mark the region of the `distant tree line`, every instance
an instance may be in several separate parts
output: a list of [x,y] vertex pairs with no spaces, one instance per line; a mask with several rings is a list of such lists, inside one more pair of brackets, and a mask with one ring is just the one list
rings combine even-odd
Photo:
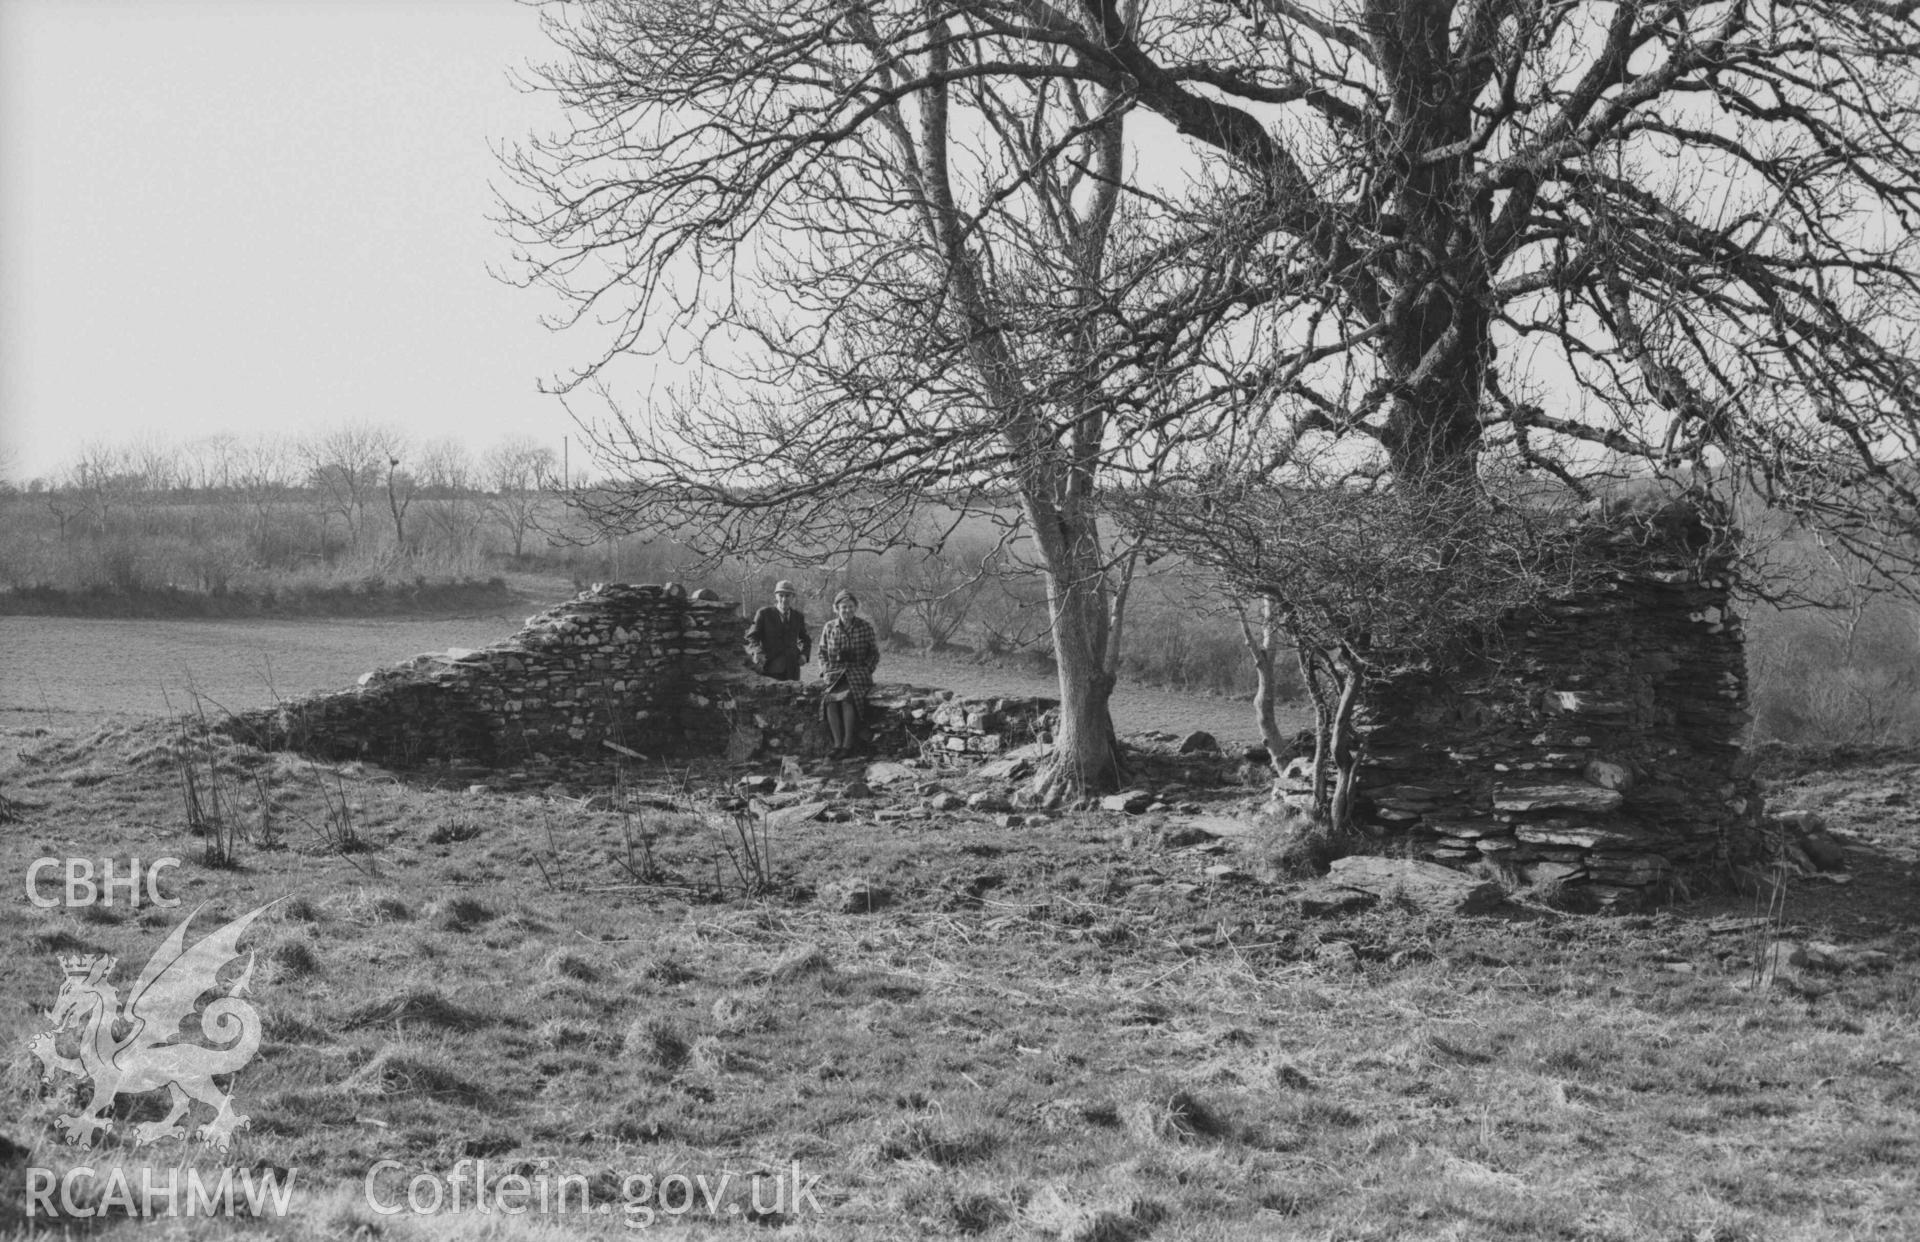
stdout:
[[[303,437],[216,437],[174,445],[158,439],[86,446],[51,476],[0,483],[0,592],[133,593],[156,590],[269,596],[446,582],[515,571],[571,582],[676,580],[709,584],[749,605],[768,598],[779,577],[803,582],[811,616],[843,585],[854,590],[898,663],[909,652],[1018,664],[1044,674],[1054,668],[1046,586],[1020,542],[989,520],[962,523],[932,551],[929,538],[807,565],[738,557],[705,569],[695,551],[659,537],[609,534],[571,510],[554,449],[528,436],[507,437],[477,450],[452,438],[419,442],[391,428],[351,423]],[[1756,601],[1747,616],[1757,737],[1852,745],[1920,740],[1920,606],[1874,589],[1869,567],[1844,550],[1802,536],[1772,545],[1779,576],[1828,608],[1785,608]],[[1217,580],[1179,560],[1161,559],[1136,571],[1115,670],[1122,681],[1210,693],[1259,694],[1254,717],[1268,741],[1281,738],[1271,709],[1310,702],[1292,650],[1270,630],[1261,600],[1222,595]]]
[[478,452],[454,438],[420,441],[390,427],[350,422],[303,436],[215,436],[178,444],[154,436],[123,443],[89,442],[53,475],[4,485],[9,519],[0,552],[0,581],[12,588],[136,590],[169,587],[214,593],[257,587],[269,578],[304,574],[470,574],[501,556],[524,558],[547,512],[557,508],[547,491],[558,482],[558,454],[527,435],[507,437]]
[[[848,552],[821,566],[739,557],[704,568],[695,553],[667,538],[607,533],[579,516],[563,483],[555,449],[524,435],[476,448],[456,439],[419,440],[392,428],[362,423],[337,425],[306,436],[218,436],[178,444],[153,437],[122,443],[89,443],[53,473],[21,482],[0,479],[0,607],[8,593],[125,596],[156,592],[264,598],[298,610],[302,596],[376,591],[516,572],[583,586],[595,581],[679,581],[708,584],[749,605],[769,599],[774,581],[791,577],[806,585],[809,616],[824,622],[827,600],[842,586],[853,588],[897,660],[908,652],[1009,663],[1049,673],[1053,659],[1045,584],[1020,545],[985,520],[961,528],[935,552],[920,546]],[[1196,605],[1194,583],[1168,571],[1142,578],[1117,672],[1125,680],[1191,691],[1242,694],[1253,684],[1253,671],[1228,613]]]

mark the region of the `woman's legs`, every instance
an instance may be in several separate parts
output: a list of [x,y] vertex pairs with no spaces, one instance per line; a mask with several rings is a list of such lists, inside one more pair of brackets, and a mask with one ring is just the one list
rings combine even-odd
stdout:
[[824,714],[830,737],[830,741],[833,755],[837,757],[845,752],[851,740],[851,704],[842,701],[824,703]]

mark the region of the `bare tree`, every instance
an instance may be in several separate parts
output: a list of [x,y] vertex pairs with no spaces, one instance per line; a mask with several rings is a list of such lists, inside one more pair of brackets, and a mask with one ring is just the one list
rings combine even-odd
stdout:
[[[911,494],[935,487],[1016,498],[1048,570],[1066,721],[1062,760],[1087,785],[1113,776],[1104,712],[1110,588],[1094,504],[1102,475],[1166,464],[1184,435],[1234,447],[1256,479],[1322,440],[1342,444],[1349,468],[1411,488],[1474,491],[1489,456],[1586,492],[1596,475],[1651,470],[1730,497],[1745,488],[1872,562],[1883,584],[1911,583],[1917,557],[1891,512],[1916,509],[1914,213],[1920,209],[1920,20],[1913,5],[1831,0],[1708,3],[1581,0],[859,0],[829,7],[737,0],[680,8],[628,0],[589,0],[548,14],[563,59],[538,73],[578,123],[511,161],[530,199],[507,215],[537,278],[572,298],[565,317],[613,325],[583,381],[618,355],[680,342],[736,381],[700,403],[655,402],[602,441],[631,483],[609,521],[694,511],[733,547],[805,537],[822,497],[860,493],[873,537],[894,535]],[[1192,189],[1166,193],[1125,159],[1127,126],[1145,111],[1177,130]]]
[[[1256,724],[1269,757],[1269,764],[1277,773],[1282,767],[1289,740],[1280,729],[1277,717],[1280,678],[1278,661],[1283,651],[1283,627],[1273,597],[1261,597],[1256,605],[1242,592],[1229,592],[1229,605],[1238,623],[1255,671],[1255,686],[1252,703]],[[1319,702],[1316,698],[1316,724],[1319,720]]]
[[570,299],[569,317],[614,321],[611,349],[566,386],[585,382],[617,355],[698,341],[712,364],[705,387],[593,426],[600,455],[627,483],[584,499],[600,521],[695,541],[715,557],[730,554],[824,559],[909,539],[919,513],[932,506],[1020,523],[1044,573],[1064,711],[1041,791],[1052,797],[1115,786],[1124,772],[1109,713],[1115,569],[1101,536],[1097,487],[1107,473],[1148,468],[1165,447],[1157,400],[1169,373],[1138,343],[1129,312],[1150,299],[1167,256],[1153,240],[1159,204],[1124,192],[1128,86],[1075,69],[1072,50],[1003,24],[1018,13],[989,6],[787,6],[744,1],[685,10],[608,0],[549,15],[548,29],[567,58],[539,73],[580,121],[561,139],[531,144],[510,163],[527,201],[508,207],[508,228],[526,245],[531,275]]
[[974,600],[991,573],[992,545],[976,537],[945,540],[932,550],[903,547],[888,556],[894,567],[884,593],[894,606],[917,617],[933,651],[945,649],[968,620]]
[[298,450],[307,472],[307,482],[320,500],[322,518],[337,514],[344,523],[350,544],[358,548],[365,527],[367,509],[381,490],[396,443],[393,433],[370,424],[355,422],[334,427],[301,442]]
[[[1092,72],[1126,72],[1143,105],[1171,119],[1194,142],[1223,190],[1194,222],[1215,236],[1211,302],[1199,302],[1178,329],[1208,335],[1222,397],[1267,405],[1277,433],[1246,460],[1257,473],[1310,439],[1349,441],[1353,461],[1412,486],[1469,486],[1489,454],[1588,495],[1597,476],[1658,474],[1716,494],[1724,509],[1746,490],[1843,546],[1865,552],[1881,586],[1911,583],[1916,551],[1888,514],[1916,509],[1915,326],[1920,305],[1911,222],[1920,202],[1920,26],[1914,5],[1832,0],[1712,3],[1365,0],[1193,4],[1153,15],[1091,0],[1071,20],[1043,5],[1032,24],[1055,33]],[[1253,338],[1265,343],[1246,368],[1228,366],[1226,347]]]
[[295,454],[292,446],[283,437],[264,435],[240,442],[236,447],[231,468],[232,483],[248,512],[248,539],[261,561],[271,566],[279,555],[292,553],[291,541],[279,532],[281,512],[292,497],[296,480]]
[[990,577],[973,601],[972,618],[983,634],[985,652],[996,656],[1029,653],[1051,656],[1047,592],[1041,575],[1030,566],[1022,564],[1010,557],[996,557],[992,565]]
[[395,548],[400,555],[410,557],[417,553],[417,547],[408,539],[405,522],[406,516],[419,490],[419,480],[412,470],[403,468],[401,453],[409,452],[409,447],[397,436],[389,439],[383,447],[386,460],[383,483],[389,514],[394,524]]
[[148,432],[132,437],[121,449],[133,482],[133,490],[148,495],[155,495],[191,485],[190,472],[177,445],[159,434]]
[[488,511],[507,528],[513,542],[513,555],[517,559],[524,555],[526,535],[536,527],[544,490],[557,479],[558,458],[551,448],[528,436],[513,436],[505,439],[488,449],[481,459],[480,480],[490,494],[487,504]]
[[464,442],[454,437],[443,437],[424,444],[419,454],[419,480],[428,497],[427,518],[453,557],[463,558],[473,543],[483,513],[474,494],[478,477],[473,459]]
[[203,493],[220,493],[234,487],[237,463],[244,450],[241,438],[231,433],[217,433],[193,439],[184,446],[181,453],[183,485]]
[[125,446],[90,440],[81,446],[58,489],[64,511],[56,510],[63,532],[75,516],[96,536],[106,535],[115,513],[128,504],[144,484],[134,457]]
[[435,496],[469,490],[476,484],[476,470],[472,457],[465,443],[456,437],[439,437],[422,445],[417,454],[419,465],[417,473],[424,488]]
[[[1266,607],[1260,632],[1246,620],[1248,647],[1271,656],[1274,628],[1291,642],[1316,716],[1312,799],[1315,812],[1336,829],[1349,824],[1360,751],[1355,726],[1358,709],[1382,682],[1409,670],[1444,671],[1510,617],[1548,598],[1575,592],[1592,571],[1563,515],[1488,501],[1478,490],[1358,485],[1325,478],[1310,486],[1272,487],[1225,474],[1211,484],[1162,487],[1149,499],[1121,498],[1122,513],[1151,505],[1154,537],[1221,575],[1237,593],[1260,598]],[[1277,729],[1266,729],[1269,748],[1279,740]]]

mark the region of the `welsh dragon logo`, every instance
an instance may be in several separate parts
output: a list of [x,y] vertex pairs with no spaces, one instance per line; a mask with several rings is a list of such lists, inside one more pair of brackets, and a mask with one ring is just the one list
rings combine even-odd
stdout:
[[[28,1050],[43,1063],[43,1081],[51,1082],[58,1071],[90,1079],[92,1096],[85,1110],[57,1121],[69,1144],[88,1146],[114,1123],[104,1114],[120,1094],[135,1095],[167,1088],[172,1108],[164,1119],[135,1127],[136,1148],[187,1134],[186,1119],[194,1099],[215,1109],[215,1116],[195,1132],[198,1138],[223,1154],[230,1148],[234,1131],[249,1126],[249,1118],[234,1112],[231,1093],[217,1087],[213,1078],[237,1072],[255,1056],[261,1040],[261,1019],[252,1004],[242,998],[252,978],[252,953],[237,980],[198,1014],[199,1033],[210,1043],[178,1042],[199,998],[217,989],[219,972],[239,957],[237,943],[266,905],[239,917],[186,949],[186,934],[198,908],[180,923],[141,971],[124,1002],[108,979],[118,959],[108,955],[61,956],[65,982],[47,1015],[52,1028],[29,1041]],[[57,1038],[75,1024],[80,1027],[77,1058],[60,1054]]]

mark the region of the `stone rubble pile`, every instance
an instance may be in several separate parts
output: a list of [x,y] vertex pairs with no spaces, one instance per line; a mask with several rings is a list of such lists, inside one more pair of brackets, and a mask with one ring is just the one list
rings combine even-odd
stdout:
[[[810,757],[824,754],[831,743],[821,715],[821,686],[817,679],[794,682],[775,681],[750,672],[735,672],[712,684],[712,703],[726,718],[725,758],[736,763],[789,756]],[[930,717],[952,692],[878,682],[863,719],[867,748],[877,755],[918,754],[931,732]]]
[[949,760],[996,756],[1035,742],[1050,742],[1059,719],[1057,699],[1037,697],[1004,697],[987,699],[958,699],[941,704],[931,714],[931,745]]
[[[1055,699],[1021,697],[959,698],[951,691],[878,682],[865,721],[870,751],[878,755],[919,755],[948,766],[988,761],[1034,742],[1050,740],[1058,716]],[[725,755],[733,761],[761,760],[782,755],[814,756],[825,752],[829,741],[820,717],[818,682],[776,683],[750,675],[729,677],[717,703],[729,717],[731,729]]]

